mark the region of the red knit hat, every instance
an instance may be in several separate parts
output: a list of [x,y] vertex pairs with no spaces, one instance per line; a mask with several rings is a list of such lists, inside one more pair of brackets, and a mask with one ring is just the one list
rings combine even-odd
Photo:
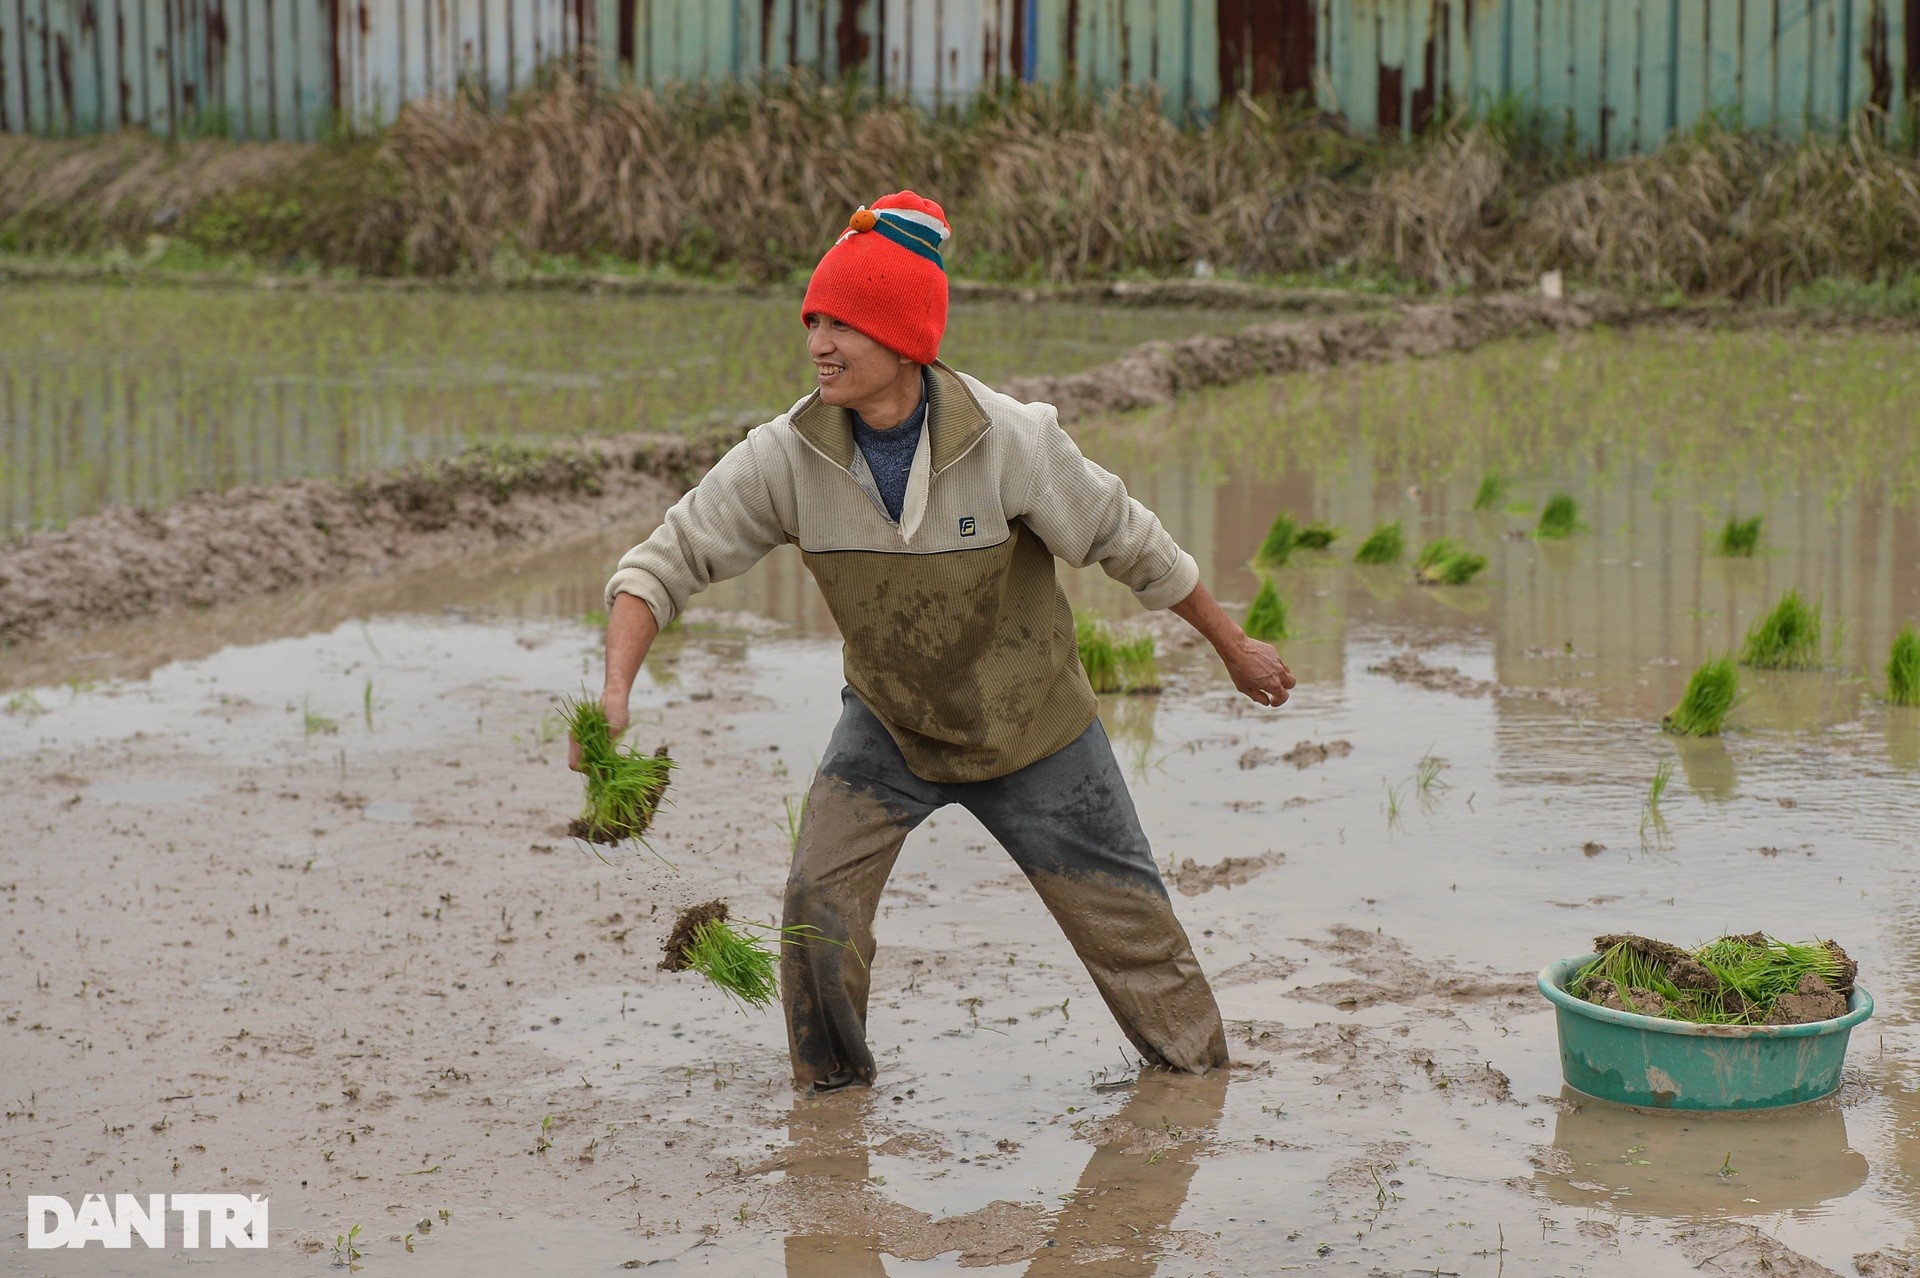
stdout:
[[826,252],[813,273],[803,303],[803,317],[819,313],[841,321],[902,356],[924,365],[935,361],[947,321],[948,283],[940,250],[951,235],[942,207],[907,190],[882,197],[869,209],[864,206],[852,215],[848,228]]

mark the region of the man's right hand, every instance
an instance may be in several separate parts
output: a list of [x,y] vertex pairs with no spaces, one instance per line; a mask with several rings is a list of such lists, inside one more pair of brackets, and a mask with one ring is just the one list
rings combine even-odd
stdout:
[[[606,714],[611,739],[617,744],[630,725],[629,695],[625,693],[606,692],[601,699],[601,704]],[[569,765],[572,770],[583,771],[580,741],[570,737],[569,748]]]

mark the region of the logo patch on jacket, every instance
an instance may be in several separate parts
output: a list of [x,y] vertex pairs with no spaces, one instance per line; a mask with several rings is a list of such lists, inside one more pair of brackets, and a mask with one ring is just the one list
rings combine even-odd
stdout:
[[963,537],[972,537],[976,535],[977,527],[975,517],[967,516],[958,519],[959,535]]

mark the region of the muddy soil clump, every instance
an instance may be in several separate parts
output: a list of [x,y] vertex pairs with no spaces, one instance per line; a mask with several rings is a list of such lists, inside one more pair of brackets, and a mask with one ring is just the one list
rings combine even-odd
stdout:
[[658,965],[661,970],[676,972],[688,970],[686,951],[694,942],[698,930],[709,922],[724,922],[729,916],[729,906],[724,900],[715,899],[687,908],[677,917],[672,930],[662,947],[665,956]]

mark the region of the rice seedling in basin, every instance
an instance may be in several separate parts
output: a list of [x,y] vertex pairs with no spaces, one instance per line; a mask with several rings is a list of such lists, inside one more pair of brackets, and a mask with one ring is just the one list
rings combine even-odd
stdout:
[[1486,556],[1468,549],[1452,538],[1442,537],[1427,544],[1415,562],[1415,578],[1423,584],[1465,584],[1486,567],[1488,560]]
[[1538,539],[1564,539],[1579,530],[1577,502],[1568,494],[1562,492],[1551,495],[1544,506],[1534,534]]
[[1497,510],[1504,500],[1509,490],[1509,483],[1505,478],[1497,473],[1489,472],[1480,481],[1472,508],[1477,512],[1491,512]]
[[1355,562],[1362,564],[1385,564],[1398,562],[1404,554],[1404,537],[1400,523],[1395,521],[1377,525],[1360,547],[1355,556]]
[[1808,669],[1818,665],[1822,624],[1819,604],[1809,605],[1796,590],[1790,590],[1769,614],[1755,622],[1748,632],[1740,654],[1740,664],[1763,669]]
[[1253,557],[1253,566],[1260,568],[1269,568],[1282,565],[1287,562],[1298,535],[1296,528],[1290,517],[1283,513],[1276,517]]
[[1911,624],[1903,626],[1893,643],[1887,668],[1887,699],[1895,705],[1920,706],[1920,633]]
[[1568,991],[1595,1003],[1666,1019],[1721,1025],[1801,1024],[1843,1014],[1857,968],[1842,948],[1829,941],[1790,943],[1759,933],[1725,936],[1692,950],[1632,935],[1596,937],[1597,958],[1569,981]]
[[1729,517],[1722,529],[1718,541],[1718,552],[1722,557],[1749,558],[1755,554],[1760,539],[1763,522],[1763,516],[1754,516],[1745,520]]
[[644,834],[664,797],[673,763],[663,747],[651,756],[615,742],[603,706],[596,700],[570,698],[561,706],[571,737],[580,744],[586,795],[585,811],[569,825],[571,835],[597,843],[614,844]]
[[1261,586],[1248,610],[1243,628],[1249,637],[1269,642],[1287,638],[1290,634],[1286,605],[1279,595],[1271,579],[1263,579]]
[[1294,537],[1294,545],[1300,549],[1315,550],[1326,550],[1341,535],[1342,529],[1325,524],[1313,523],[1300,528]]
[[1718,736],[1726,716],[1737,702],[1739,693],[1737,669],[1731,657],[1725,655],[1705,661],[1692,675],[1679,703],[1663,720],[1663,726],[1667,731],[1684,736]]

